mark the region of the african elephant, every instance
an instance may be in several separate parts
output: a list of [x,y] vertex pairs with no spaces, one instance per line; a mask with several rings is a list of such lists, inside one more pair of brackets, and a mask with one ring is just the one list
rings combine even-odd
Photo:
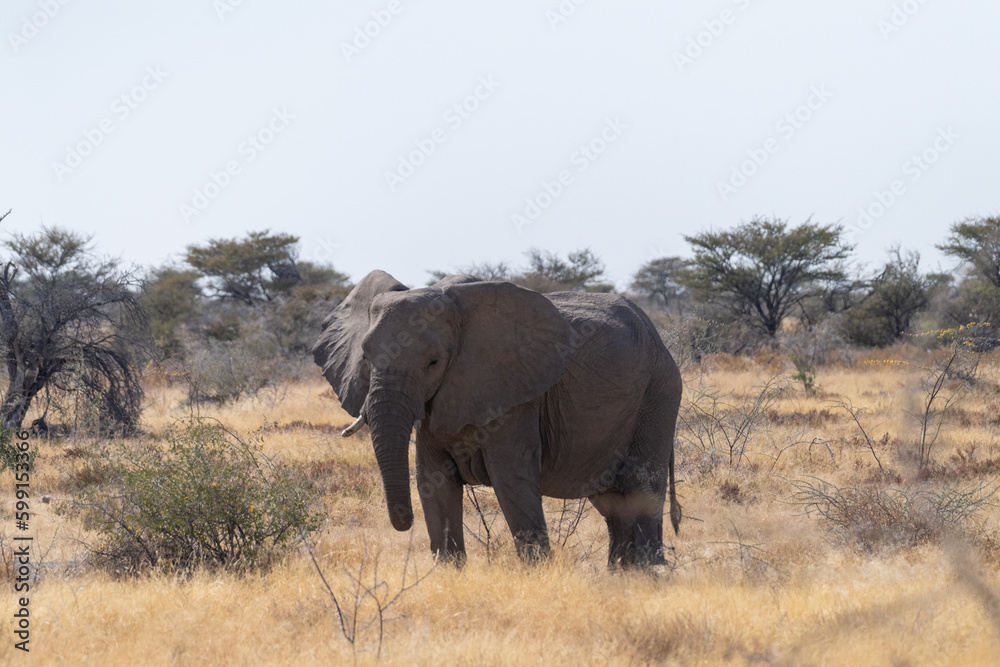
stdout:
[[416,479],[432,550],[438,557],[464,562],[463,485],[492,485],[521,557],[530,560],[548,554],[549,545],[541,497],[588,498],[605,519],[609,533],[609,565],[616,567],[663,562],[663,508],[669,487],[671,521],[676,532],[682,515],[674,490],[674,431],[681,395],[680,371],[644,312],[628,300],[618,295],[574,292],[542,294],[505,282],[482,282],[470,276],[452,276],[430,287],[410,290],[383,271],[372,271],[323,322],[323,332],[313,348],[314,357],[347,412],[358,419],[345,433],[368,423],[383,482],[390,520],[395,529],[406,532],[413,524],[408,456],[411,429],[416,424]]

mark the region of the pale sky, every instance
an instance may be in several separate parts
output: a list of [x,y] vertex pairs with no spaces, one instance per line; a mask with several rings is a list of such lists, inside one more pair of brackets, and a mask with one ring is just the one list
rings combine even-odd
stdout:
[[0,74],[5,98],[0,114],[0,212],[13,208],[0,233],[34,231],[43,223],[91,233],[102,252],[148,266],[179,257],[186,245],[265,228],[300,235],[302,259],[330,263],[356,280],[377,267],[412,285],[424,285],[430,269],[450,270],[483,260],[520,264],[531,246],[563,254],[588,246],[605,261],[610,278],[624,288],[639,265],[658,256],[690,253],[682,235],[729,227],[757,215],[846,225],[862,262],[877,265],[894,242],[922,253],[926,270],[955,266],[935,248],[951,224],[965,217],[1000,213],[1000,153],[997,111],[1000,106],[1000,4],[994,0],[717,0],[710,2],[388,0],[329,3],[307,0],[181,0],[169,3],[61,0],[6,0],[0,10]]

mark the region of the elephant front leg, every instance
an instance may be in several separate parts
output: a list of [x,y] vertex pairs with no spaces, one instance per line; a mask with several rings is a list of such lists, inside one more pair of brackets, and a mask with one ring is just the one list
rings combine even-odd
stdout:
[[533,562],[549,556],[550,546],[540,492],[540,457],[538,449],[529,449],[518,454],[509,452],[502,453],[493,452],[486,456],[490,479],[506,521],[514,538],[518,554],[524,561]]
[[460,566],[464,563],[466,556],[463,529],[463,485],[454,461],[445,453],[418,446],[416,450],[416,471],[418,492],[423,509],[432,551],[438,559],[452,562]]

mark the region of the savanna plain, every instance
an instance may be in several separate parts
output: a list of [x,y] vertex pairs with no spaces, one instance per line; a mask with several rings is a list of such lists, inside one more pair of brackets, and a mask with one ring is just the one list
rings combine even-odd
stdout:
[[[283,558],[247,573],[211,567],[124,575],[93,565],[96,536],[60,509],[98,480],[91,473],[97,452],[85,438],[35,438],[39,450],[32,477],[34,554],[38,562],[31,583],[31,651],[14,649],[13,518],[5,510],[0,528],[3,549],[0,657],[7,664],[281,664],[443,664],[470,665],[547,664],[996,665],[1000,657],[1000,351],[977,353],[974,375],[946,365],[950,351],[905,344],[873,353],[851,353],[814,368],[795,367],[788,357],[762,351],[752,358],[716,354],[682,362],[685,392],[677,438],[678,489],[685,516],[678,535],[668,534],[666,564],[652,572],[608,571],[606,530],[602,518],[585,502],[545,499],[554,557],[537,566],[521,564],[490,488],[470,489],[464,504],[468,561],[462,569],[433,562],[419,507],[410,533],[392,531],[367,430],[343,439],[338,431],[351,422],[320,374],[232,404],[191,408],[175,379],[148,377],[141,440],[157,443],[177,420],[198,413],[255,442],[305,484],[322,525],[304,540],[296,536]],[[14,480],[9,469],[0,478],[3,508],[14,506]]]

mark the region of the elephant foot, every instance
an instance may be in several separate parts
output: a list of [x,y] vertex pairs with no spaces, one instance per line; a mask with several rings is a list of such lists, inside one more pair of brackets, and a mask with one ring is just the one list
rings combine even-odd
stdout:
[[465,551],[452,551],[448,552],[444,551],[431,551],[434,555],[435,560],[440,564],[453,567],[457,569],[463,569],[467,559]]
[[551,553],[550,545],[547,535],[542,536],[537,536],[533,539],[520,538],[515,540],[517,552],[522,561],[529,564],[536,564],[548,559]]
[[613,515],[605,517],[609,532],[609,554],[608,563],[609,569],[646,569],[667,565],[664,546],[662,542],[662,519],[658,522],[656,518],[647,516],[627,517]]

